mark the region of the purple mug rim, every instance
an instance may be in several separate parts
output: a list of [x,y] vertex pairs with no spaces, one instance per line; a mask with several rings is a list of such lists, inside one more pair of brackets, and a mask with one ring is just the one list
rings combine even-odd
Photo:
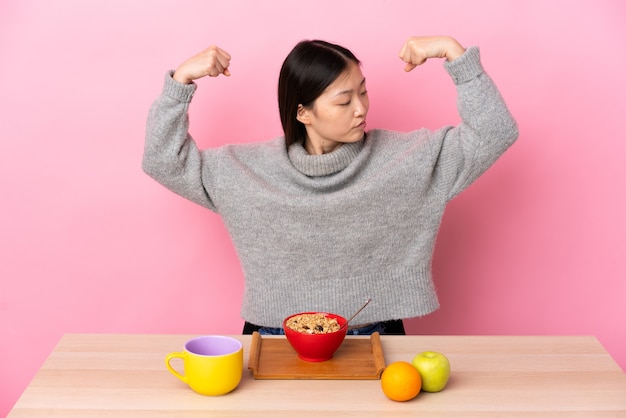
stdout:
[[[209,357],[217,357],[231,355],[236,353],[243,349],[243,343],[234,337],[219,335],[202,335],[204,336],[199,336],[187,341],[184,346],[185,351],[196,356]],[[214,344],[218,343],[217,351],[220,352],[216,354],[206,353],[193,347],[195,345],[206,341],[211,340]],[[228,347],[222,346],[224,343],[231,346]]]

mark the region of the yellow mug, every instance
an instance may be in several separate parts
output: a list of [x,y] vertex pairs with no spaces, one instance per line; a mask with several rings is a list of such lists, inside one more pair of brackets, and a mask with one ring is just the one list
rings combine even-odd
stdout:
[[[183,352],[176,352],[168,354],[165,361],[169,371],[199,394],[211,396],[223,395],[232,391],[237,387],[242,377],[243,367],[243,347],[240,341],[232,337],[213,335],[196,337],[185,344]],[[174,369],[170,363],[173,358],[183,359],[184,375]]]

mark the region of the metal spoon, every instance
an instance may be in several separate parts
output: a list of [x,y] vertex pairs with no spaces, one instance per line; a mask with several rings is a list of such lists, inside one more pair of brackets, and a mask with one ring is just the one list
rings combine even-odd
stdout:
[[348,323],[353,319],[370,303],[372,299],[370,297],[358,310],[341,326],[339,330],[341,330],[346,327],[347,327]]

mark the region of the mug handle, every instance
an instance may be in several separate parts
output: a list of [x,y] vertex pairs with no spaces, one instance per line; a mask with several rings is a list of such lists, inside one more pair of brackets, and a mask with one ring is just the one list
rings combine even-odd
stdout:
[[169,371],[182,381],[187,384],[187,377],[181,374],[177,371],[171,366],[170,361],[175,358],[179,358],[183,360],[184,362],[185,354],[186,353],[179,352],[175,352],[167,355],[165,361],[167,367]]

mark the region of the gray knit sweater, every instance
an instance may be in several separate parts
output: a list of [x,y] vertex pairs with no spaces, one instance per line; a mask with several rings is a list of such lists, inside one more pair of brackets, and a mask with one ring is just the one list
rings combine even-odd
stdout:
[[281,327],[282,318],[300,311],[328,311],[348,316],[369,297],[374,301],[359,315],[358,323],[422,316],[431,312],[439,306],[431,274],[431,261],[437,233],[447,202],[478,178],[517,138],[517,126],[495,86],[482,67],[478,48],[472,46],[459,59],[443,63],[458,90],[458,108],[462,121],[459,126],[432,131],[424,129],[403,133],[372,129],[361,142],[342,146],[328,155],[308,155],[300,143],[286,150],[284,137],[260,143],[229,145],[200,151],[188,133],[188,107],[197,85],[178,84],[167,74],[162,92],[151,108],[148,118],[143,170],[169,189],[194,202],[220,214],[236,248],[245,277],[245,291],[241,313],[245,320],[261,326]]

